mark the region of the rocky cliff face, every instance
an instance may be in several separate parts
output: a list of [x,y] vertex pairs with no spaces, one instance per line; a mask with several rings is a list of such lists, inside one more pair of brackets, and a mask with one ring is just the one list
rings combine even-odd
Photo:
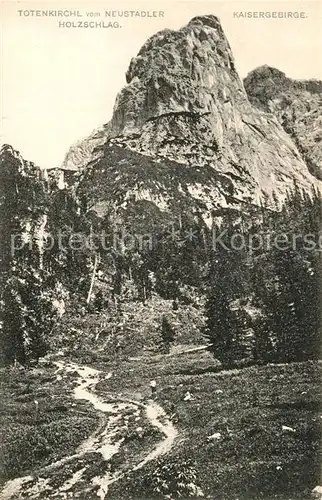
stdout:
[[192,210],[201,210],[207,219],[216,207],[239,205],[247,199],[257,203],[264,198],[271,200],[274,192],[282,200],[294,181],[305,190],[310,190],[316,179],[309,170],[292,138],[286,133],[276,117],[251,104],[236,70],[232,53],[219,21],[214,15],[193,18],[188,25],[177,31],[164,30],[151,37],[131,62],[126,75],[127,84],[117,96],[111,121],[91,136],[72,147],[66,157],[63,168],[80,171],[79,184],[82,190],[89,190],[94,205],[109,200],[122,204],[129,196],[152,202],[161,210],[172,210],[179,200]]
[[292,138],[305,161],[312,175],[322,180],[322,82],[317,80],[299,81],[288,78],[284,73],[274,68],[264,66],[254,70],[245,78],[244,83],[249,99],[254,106],[261,110],[274,114],[284,129]]
[[47,222],[49,188],[47,172],[42,170],[33,163],[23,159],[19,152],[15,150],[9,145],[3,145],[0,150],[0,230],[1,234],[0,259],[1,268],[3,271],[15,255],[15,250],[21,250],[24,246],[32,248],[32,244],[41,253],[44,242],[44,233]]

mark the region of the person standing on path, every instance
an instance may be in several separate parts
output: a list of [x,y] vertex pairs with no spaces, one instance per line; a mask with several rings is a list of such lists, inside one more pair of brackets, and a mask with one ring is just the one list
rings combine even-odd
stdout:
[[151,380],[150,384],[151,392],[151,396],[154,397],[156,390],[156,382],[155,380]]

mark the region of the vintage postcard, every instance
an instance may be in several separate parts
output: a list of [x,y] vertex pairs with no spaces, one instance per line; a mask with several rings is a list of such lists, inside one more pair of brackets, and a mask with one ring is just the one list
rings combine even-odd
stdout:
[[217,500],[322,500],[321,463],[322,162],[322,3],[317,1],[181,0],[120,1],[58,0],[1,1],[0,298],[1,457],[0,500],[52,499],[107,500],[204,499]]

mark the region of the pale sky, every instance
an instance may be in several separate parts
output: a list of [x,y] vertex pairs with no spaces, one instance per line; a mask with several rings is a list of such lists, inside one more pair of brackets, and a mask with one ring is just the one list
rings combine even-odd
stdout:
[[[125,83],[125,74],[131,58],[135,56],[146,39],[157,31],[167,28],[176,29],[184,25],[195,15],[214,14],[219,17],[232,49],[240,76],[244,76],[255,67],[265,64],[273,66],[285,72],[289,77],[302,79],[313,78],[322,79],[322,64],[321,60],[322,38],[320,32],[322,13],[322,3],[318,1],[243,1],[206,1],[196,0],[174,1],[166,0],[103,2],[73,0],[64,0],[33,2],[26,0],[17,2],[11,1],[1,1],[2,46],[1,69],[1,142],[9,143],[26,158],[45,168],[58,167],[71,144],[92,132],[96,128],[110,120],[116,95]],[[148,10],[164,11],[164,17],[150,18],[116,18],[122,25],[120,29],[80,28],[58,28],[58,21],[86,21],[86,12],[95,11],[102,13],[95,21],[106,21],[105,10]],[[303,11],[308,16],[304,19],[245,19],[234,17],[234,11]],[[18,10],[42,9],[79,9],[83,18],[30,17],[19,16]]]

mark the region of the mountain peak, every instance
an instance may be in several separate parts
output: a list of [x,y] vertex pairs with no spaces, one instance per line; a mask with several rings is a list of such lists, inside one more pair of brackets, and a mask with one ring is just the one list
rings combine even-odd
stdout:
[[262,86],[258,91],[259,93],[263,91],[263,86],[265,87],[265,91],[269,90],[272,95],[277,92],[279,93],[283,91],[300,92],[306,91],[312,94],[321,94],[322,90],[322,81],[316,79],[304,80],[297,80],[289,77],[282,71],[276,68],[266,65],[262,65],[249,72],[244,81],[244,83],[247,93],[249,89],[251,97],[255,86],[261,85]]
[[218,26],[221,30],[221,26],[220,21],[218,17],[212,14],[209,15],[197,16],[191,19],[191,20],[188,24],[188,26],[193,25],[200,25],[208,26],[212,28],[216,28],[217,30]]
[[[316,180],[310,173],[291,137],[283,129],[275,117],[252,106],[236,69],[232,52],[217,16],[197,16],[179,30],[165,29],[150,37],[131,61],[126,76],[127,83],[117,96],[111,120],[101,133],[94,133],[66,155],[65,166],[75,162],[80,168],[90,165],[84,176],[86,183],[84,190],[95,191],[96,202],[104,203],[120,191],[125,199],[130,194],[154,203],[163,210],[178,206],[178,200],[185,199],[185,205],[204,212],[205,219],[209,220],[214,207],[240,204],[251,198],[255,204],[265,198],[274,199],[273,194],[283,199],[295,180],[301,188],[309,191]],[[265,65],[258,70],[263,73],[285,75]],[[275,80],[265,76],[265,80]]]
[[177,31],[171,30],[164,30],[157,33],[147,40],[136,57],[132,59],[126,75],[127,85],[118,95],[114,109],[110,132],[112,136],[116,136],[135,132],[147,121],[169,113],[188,112],[200,114],[205,113],[211,113],[217,99],[229,99],[233,93],[238,101],[247,99],[242,83],[236,71],[234,61],[230,47],[217,17],[213,16],[194,17],[187,25]]
[[274,67],[273,67],[266,64],[258,67],[251,71],[248,75],[255,75],[263,77],[271,77],[271,76],[275,77],[279,77],[283,78],[286,77],[285,73]]
[[251,103],[260,110],[274,114],[284,129],[292,138],[302,155],[311,173],[320,180],[322,180],[322,162],[321,131],[322,81],[316,80],[295,80],[286,76],[281,70],[267,66],[261,66],[248,74],[244,81],[244,85]]

